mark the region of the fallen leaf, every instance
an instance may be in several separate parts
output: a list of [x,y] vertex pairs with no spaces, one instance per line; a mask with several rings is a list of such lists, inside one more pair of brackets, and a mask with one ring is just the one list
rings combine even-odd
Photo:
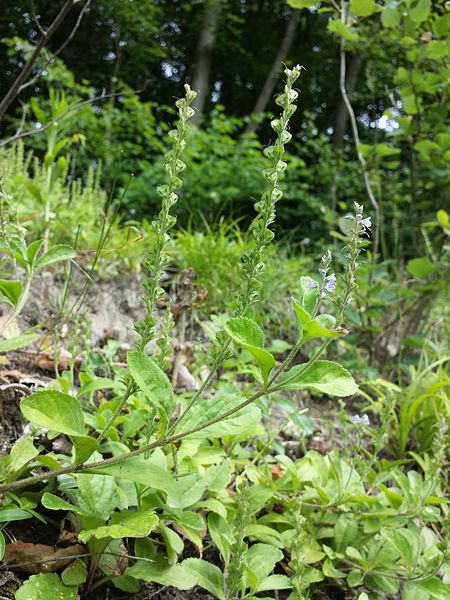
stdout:
[[55,571],[70,564],[74,559],[81,555],[85,554],[85,549],[82,545],[78,544],[65,548],[59,548],[42,544],[36,544],[18,541],[6,545],[4,561],[7,565],[19,571],[36,574]]

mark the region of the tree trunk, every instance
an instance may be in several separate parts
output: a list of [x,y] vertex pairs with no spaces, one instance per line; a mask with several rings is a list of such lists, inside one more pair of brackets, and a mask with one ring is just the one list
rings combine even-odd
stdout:
[[32,71],[41,51],[51,38],[60,26],[63,21],[72,8],[79,0],[67,0],[51,24],[38,41],[33,52],[20,73],[3,99],[0,103],[0,121],[21,90],[21,86],[25,83]]
[[[337,110],[333,138],[333,145],[338,150],[342,150],[345,144],[344,137],[347,131],[349,120],[349,115],[348,110],[343,98],[341,97]],[[345,87],[349,96],[354,92],[358,78],[359,73],[362,63],[362,58],[361,54],[354,54],[351,58],[347,73]]]
[[[300,12],[294,11],[289,21],[286,31],[271,69],[264,83],[263,87],[251,114],[253,116],[261,113],[265,111],[272,96],[279,77],[280,68],[287,56],[294,40],[298,25]],[[259,124],[251,120],[248,124],[244,132],[247,133],[256,131]]]
[[197,111],[191,121],[196,121],[203,113],[207,97],[210,91],[209,86],[210,73],[212,52],[215,46],[216,40],[216,36],[222,5],[222,0],[207,0],[207,4],[205,10],[204,21],[197,48],[196,57],[196,69],[194,74],[192,86],[198,93],[197,97],[192,106]]

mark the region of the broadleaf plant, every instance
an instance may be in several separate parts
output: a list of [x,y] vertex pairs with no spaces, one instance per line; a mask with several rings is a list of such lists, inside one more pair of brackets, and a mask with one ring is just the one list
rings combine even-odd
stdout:
[[[282,589],[293,598],[308,598],[317,582],[348,587],[377,594],[396,593],[401,581],[431,598],[442,591],[436,573],[446,558],[433,529],[446,505],[435,479],[426,482],[417,472],[395,473],[374,454],[364,480],[356,458],[310,451],[297,461],[289,458],[282,445],[263,440],[262,419],[270,402],[290,403],[292,412],[298,420],[297,392],[311,391],[331,398],[355,395],[359,389],[350,372],[325,354],[330,344],[346,336],[345,315],[356,288],[357,261],[370,227],[359,204],[348,220],[345,277],[338,279],[332,271],[332,253],[324,253],[318,275],[302,277],[292,310],[293,342],[280,358],[265,337],[265,325],[258,308],[268,246],[272,240],[277,201],[282,200],[281,177],[286,168],[284,147],[290,142],[289,122],[296,109],[297,92],[294,87],[302,68],[285,69],[285,88],[276,101],[281,114],[271,122],[276,141],[264,151],[270,165],[263,173],[266,189],[255,205],[256,216],[250,226],[251,242],[241,260],[242,285],[229,315],[224,316],[211,349],[202,352],[198,361],[209,369],[194,391],[176,391],[164,367],[171,353],[170,318],[158,322],[157,307],[166,294],[161,283],[170,261],[169,244],[175,220],[174,212],[185,166],[181,159],[186,144],[195,93],[185,86],[186,96],[177,101],[178,124],[169,134],[172,146],[166,157],[167,182],[158,188],[162,207],[152,226],[154,238],[145,266],[144,292],[145,316],[135,327],[139,338],[127,355],[127,368],[107,377],[84,377],[76,394],[61,376],[61,388],[38,391],[21,401],[22,415],[50,439],[56,434],[70,442],[69,450],[48,452],[28,438],[18,442],[0,464],[1,490],[7,500],[0,510],[0,522],[36,518],[47,519],[49,514],[63,514],[65,524],[87,548],[86,557],[79,557],[59,575],[48,573],[30,577],[17,593],[16,598],[41,597],[52,587],[63,598],[78,598],[81,584],[85,595],[108,581],[126,593],[138,592],[140,581],[187,590],[197,585],[219,599],[260,598]],[[66,247],[54,247],[41,254],[41,241],[17,249],[19,258],[35,269],[72,256]],[[13,284],[0,289],[15,307],[24,292]],[[366,418],[355,419],[355,447],[360,443]],[[211,544],[217,550],[222,569],[207,559]],[[199,556],[186,558],[185,547]],[[392,529],[396,519],[402,529]]]

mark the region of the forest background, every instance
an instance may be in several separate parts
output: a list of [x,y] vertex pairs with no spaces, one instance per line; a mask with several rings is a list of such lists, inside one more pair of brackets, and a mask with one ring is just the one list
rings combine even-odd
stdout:
[[[158,448],[150,461],[127,459],[138,503],[120,470],[92,474],[92,498],[100,481],[128,493],[130,510],[114,499],[97,523],[72,526],[88,543],[88,559],[77,563],[82,575],[76,584],[58,581],[66,595],[82,584],[87,595],[103,583],[138,593],[135,580],[176,587],[185,576],[219,598],[258,597],[266,590],[293,590],[291,598],[324,597],[393,598],[448,599],[448,532],[449,399],[448,350],[449,158],[448,114],[450,2],[426,0],[287,0],[129,0],[5,1],[0,12],[0,174],[1,280],[0,365],[23,365],[19,351],[34,343],[35,368],[52,372],[41,389],[23,403],[22,415],[43,429],[32,429],[40,451],[49,449],[53,430],[70,438],[69,450],[41,457],[28,436],[25,445],[15,429],[1,444],[21,459],[1,458],[6,504],[0,510],[1,523],[36,518],[70,506],[60,498],[80,499],[83,493],[64,488],[65,477],[45,484],[34,497],[11,492],[46,479],[38,460],[52,469],[52,478],[68,472],[81,483],[88,461],[118,455]],[[153,372],[172,403],[172,386],[187,413],[210,385],[217,393],[218,415],[227,394],[254,405],[222,429],[207,429],[191,461],[190,446],[167,445],[164,436],[176,428],[140,377],[142,363]],[[152,522],[135,536],[126,528],[113,542],[109,525],[125,511],[144,510]],[[114,552],[117,539],[127,540],[129,555],[114,575],[98,565],[96,543]],[[77,432],[43,416],[49,401],[60,399],[62,420],[76,392]],[[167,477],[161,490],[146,487],[141,469],[155,457]],[[261,399],[271,368],[275,378],[294,361],[290,378],[275,387],[275,400]],[[181,168],[169,151],[188,127],[190,101],[194,109]],[[298,111],[283,83],[284,65],[298,78],[297,63],[304,67],[294,86],[299,90]],[[206,530],[217,547],[209,562],[190,556],[194,547],[201,557]],[[166,181],[177,190],[176,220],[162,213],[170,198]],[[136,557],[152,562],[161,544],[167,551],[159,567],[148,573]],[[126,321],[99,327],[102,304]],[[244,278],[255,297],[236,318]],[[217,484],[203,455],[219,446]],[[273,167],[274,146],[286,143],[286,169]],[[274,118],[280,106],[292,113],[288,133]],[[278,175],[282,198],[271,213],[280,192],[267,194],[267,180]],[[266,198],[270,198],[267,230],[257,230]],[[174,502],[182,476],[197,483]],[[317,380],[311,382],[305,373],[323,353]],[[258,574],[251,552],[268,560],[268,569]],[[155,363],[143,352],[154,334]],[[263,415],[264,428],[248,428],[255,414]],[[199,93],[183,101],[186,81]],[[256,507],[246,514],[247,484]],[[151,335],[136,342],[146,318]],[[301,486],[309,496],[304,507],[296,500]],[[257,260],[259,242],[266,253],[260,272]],[[39,411],[27,413],[27,403],[40,400]],[[400,524],[406,543],[391,533]],[[312,542],[305,555],[298,540]],[[264,387],[254,396],[250,390],[256,382]],[[248,269],[249,256],[256,261],[250,278]],[[215,493],[223,506],[211,508]],[[351,397],[333,404],[332,396]],[[307,467],[310,479],[297,477]],[[139,298],[132,307],[130,290]],[[149,252],[160,244],[163,254]]]

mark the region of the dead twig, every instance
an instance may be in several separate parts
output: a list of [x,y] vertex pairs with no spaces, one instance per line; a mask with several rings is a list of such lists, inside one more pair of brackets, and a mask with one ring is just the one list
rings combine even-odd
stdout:
[[5,392],[8,390],[15,390],[20,391],[24,393],[28,396],[32,394],[33,392],[29,387],[23,384],[17,383],[11,383],[9,384],[1,385],[0,388],[0,392]]

